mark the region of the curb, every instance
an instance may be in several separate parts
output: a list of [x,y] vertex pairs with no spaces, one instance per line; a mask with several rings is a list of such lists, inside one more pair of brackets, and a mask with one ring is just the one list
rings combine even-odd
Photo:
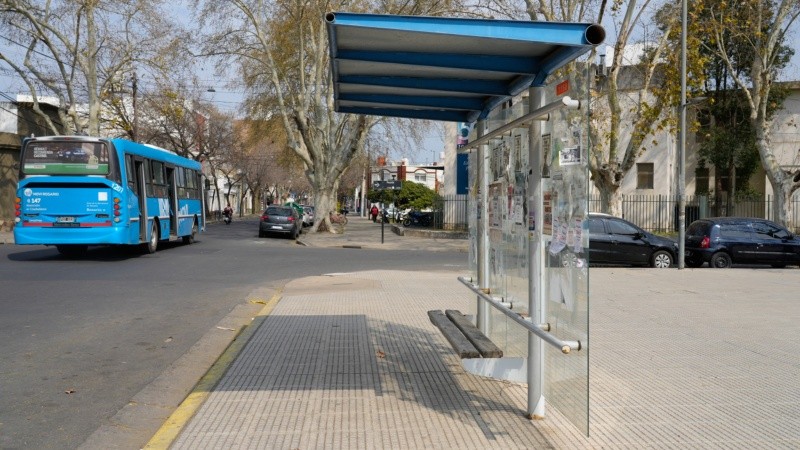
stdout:
[[168,449],[177,438],[205,401],[222,378],[253,335],[280,300],[283,288],[280,288],[266,304],[250,324],[242,327],[231,343],[199,381],[193,389],[169,417],[143,448],[148,449]]

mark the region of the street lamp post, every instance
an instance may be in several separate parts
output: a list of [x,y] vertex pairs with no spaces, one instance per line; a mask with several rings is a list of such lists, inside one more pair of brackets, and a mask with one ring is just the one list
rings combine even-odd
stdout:
[[678,235],[679,252],[678,259],[678,269],[685,269],[685,237],[686,207],[685,184],[685,162],[686,126],[686,80],[687,64],[686,59],[687,19],[687,0],[682,0],[681,25],[681,81],[680,106],[678,150],[679,157],[678,162],[679,169],[678,180],[678,204],[679,208],[678,217],[679,226]]

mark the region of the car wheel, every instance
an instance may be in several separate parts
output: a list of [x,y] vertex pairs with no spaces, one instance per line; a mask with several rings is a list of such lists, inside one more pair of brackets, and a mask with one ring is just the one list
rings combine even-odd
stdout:
[[660,250],[655,252],[652,256],[651,261],[651,266],[655,268],[667,268],[671,267],[673,263],[673,259],[672,255],[668,252],[664,250]]
[[561,266],[566,268],[577,267],[577,256],[572,253],[561,253]]
[[261,238],[265,237],[265,233],[263,231],[259,230],[258,235],[259,238]]
[[719,252],[714,254],[711,259],[709,266],[715,268],[730,268],[732,263],[731,258],[728,254],[723,252]]

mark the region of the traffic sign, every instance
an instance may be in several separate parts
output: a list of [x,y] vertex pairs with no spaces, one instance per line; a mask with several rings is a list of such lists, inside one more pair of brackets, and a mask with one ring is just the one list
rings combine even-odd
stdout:
[[402,184],[400,180],[390,180],[392,181],[384,180],[376,180],[372,182],[372,188],[375,190],[387,190],[385,189],[399,190],[402,188]]

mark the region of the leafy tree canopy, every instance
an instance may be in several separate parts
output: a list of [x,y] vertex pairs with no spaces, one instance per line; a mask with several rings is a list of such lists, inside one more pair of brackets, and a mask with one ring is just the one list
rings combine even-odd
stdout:
[[422,184],[410,181],[402,181],[400,191],[386,190],[369,190],[367,196],[370,202],[376,202],[393,203],[400,208],[410,208],[420,210],[433,207],[439,196],[435,191]]

